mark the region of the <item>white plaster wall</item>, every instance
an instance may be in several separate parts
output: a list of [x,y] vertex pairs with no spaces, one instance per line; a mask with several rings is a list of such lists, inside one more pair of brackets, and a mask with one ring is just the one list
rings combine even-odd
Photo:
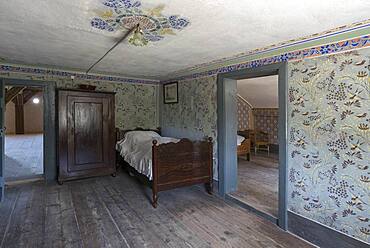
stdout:
[[[43,131],[43,98],[42,93],[38,93],[25,104],[24,107],[24,113],[25,133],[42,133]],[[37,97],[41,100],[38,104],[34,104],[32,101],[33,98]]]
[[14,134],[15,132],[15,120],[14,116],[15,110],[15,106],[13,102],[9,102],[6,106],[5,117],[5,125],[6,129],[5,133],[8,134]]
[[238,80],[237,83],[237,91],[239,95],[251,104],[253,108],[278,108],[278,75],[269,76],[254,78]]

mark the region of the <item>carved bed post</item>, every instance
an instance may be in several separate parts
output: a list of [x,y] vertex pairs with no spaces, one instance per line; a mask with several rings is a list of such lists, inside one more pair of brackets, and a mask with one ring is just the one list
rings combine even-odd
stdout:
[[157,140],[153,140],[152,143],[152,198],[152,204],[155,209],[157,207],[158,195],[158,185],[157,187],[158,179],[158,170],[157,157],[158,151]]
[[212,137],[208,137],[208,150],[209,154],[208,165],[209,170],[210,180],[209,182],[205,184],[207,192],[210,194],[212,194],[213,188],[213,144],[212,140],[213,141]]

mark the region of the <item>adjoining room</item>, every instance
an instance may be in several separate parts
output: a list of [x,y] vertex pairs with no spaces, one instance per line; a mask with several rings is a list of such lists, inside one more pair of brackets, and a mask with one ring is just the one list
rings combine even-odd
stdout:
[[278,150],[279,150],[278,137],[278,76],[261,77],[237,80],[237,110],[238,130],[237,134],[238,174],[237,190],[231,193],[232,196],[256,209],[272,216],[276,218],[278,214],[278,193],[279,171],[279,161]]
[[43,157],[43,92],[41,87],[12,85],[5,86],[5,102],[6,106],[5,117],[5,178],[6,182],[28,179],[42,176],[44,172]]
[[308,247],[337,248],[370,248],[370,0],[262,0],[201,0],[82,0],[2,0],[0,8],[0,248],[62,248],[66,247],[153,248],[304,248]]

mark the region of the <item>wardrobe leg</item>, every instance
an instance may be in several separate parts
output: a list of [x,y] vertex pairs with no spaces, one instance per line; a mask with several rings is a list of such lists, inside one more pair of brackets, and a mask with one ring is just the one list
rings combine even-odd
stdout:
[[154,208],[157,208],[158,194],[158,193],[153,190],[153,194],[152,205]]
[[213,189],[213,183],[211,182],[207,183],[205,183],[205,187],[208,194],[212,195]]

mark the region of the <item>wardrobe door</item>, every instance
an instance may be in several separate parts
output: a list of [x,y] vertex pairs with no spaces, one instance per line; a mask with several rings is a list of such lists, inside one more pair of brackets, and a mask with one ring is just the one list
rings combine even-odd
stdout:
[[60,180],[67,178],[115,173],[114,150],[114,122],[113,96],[111,94],[82,92],[76,92],[63,93],[60,95],[62,98],[62,105],[64,104],[66,108],[63,112],[65,119],[62,124],[64,140],[63,154],[66,155],[65,160],[66,166],[62,170],[60,174]]

